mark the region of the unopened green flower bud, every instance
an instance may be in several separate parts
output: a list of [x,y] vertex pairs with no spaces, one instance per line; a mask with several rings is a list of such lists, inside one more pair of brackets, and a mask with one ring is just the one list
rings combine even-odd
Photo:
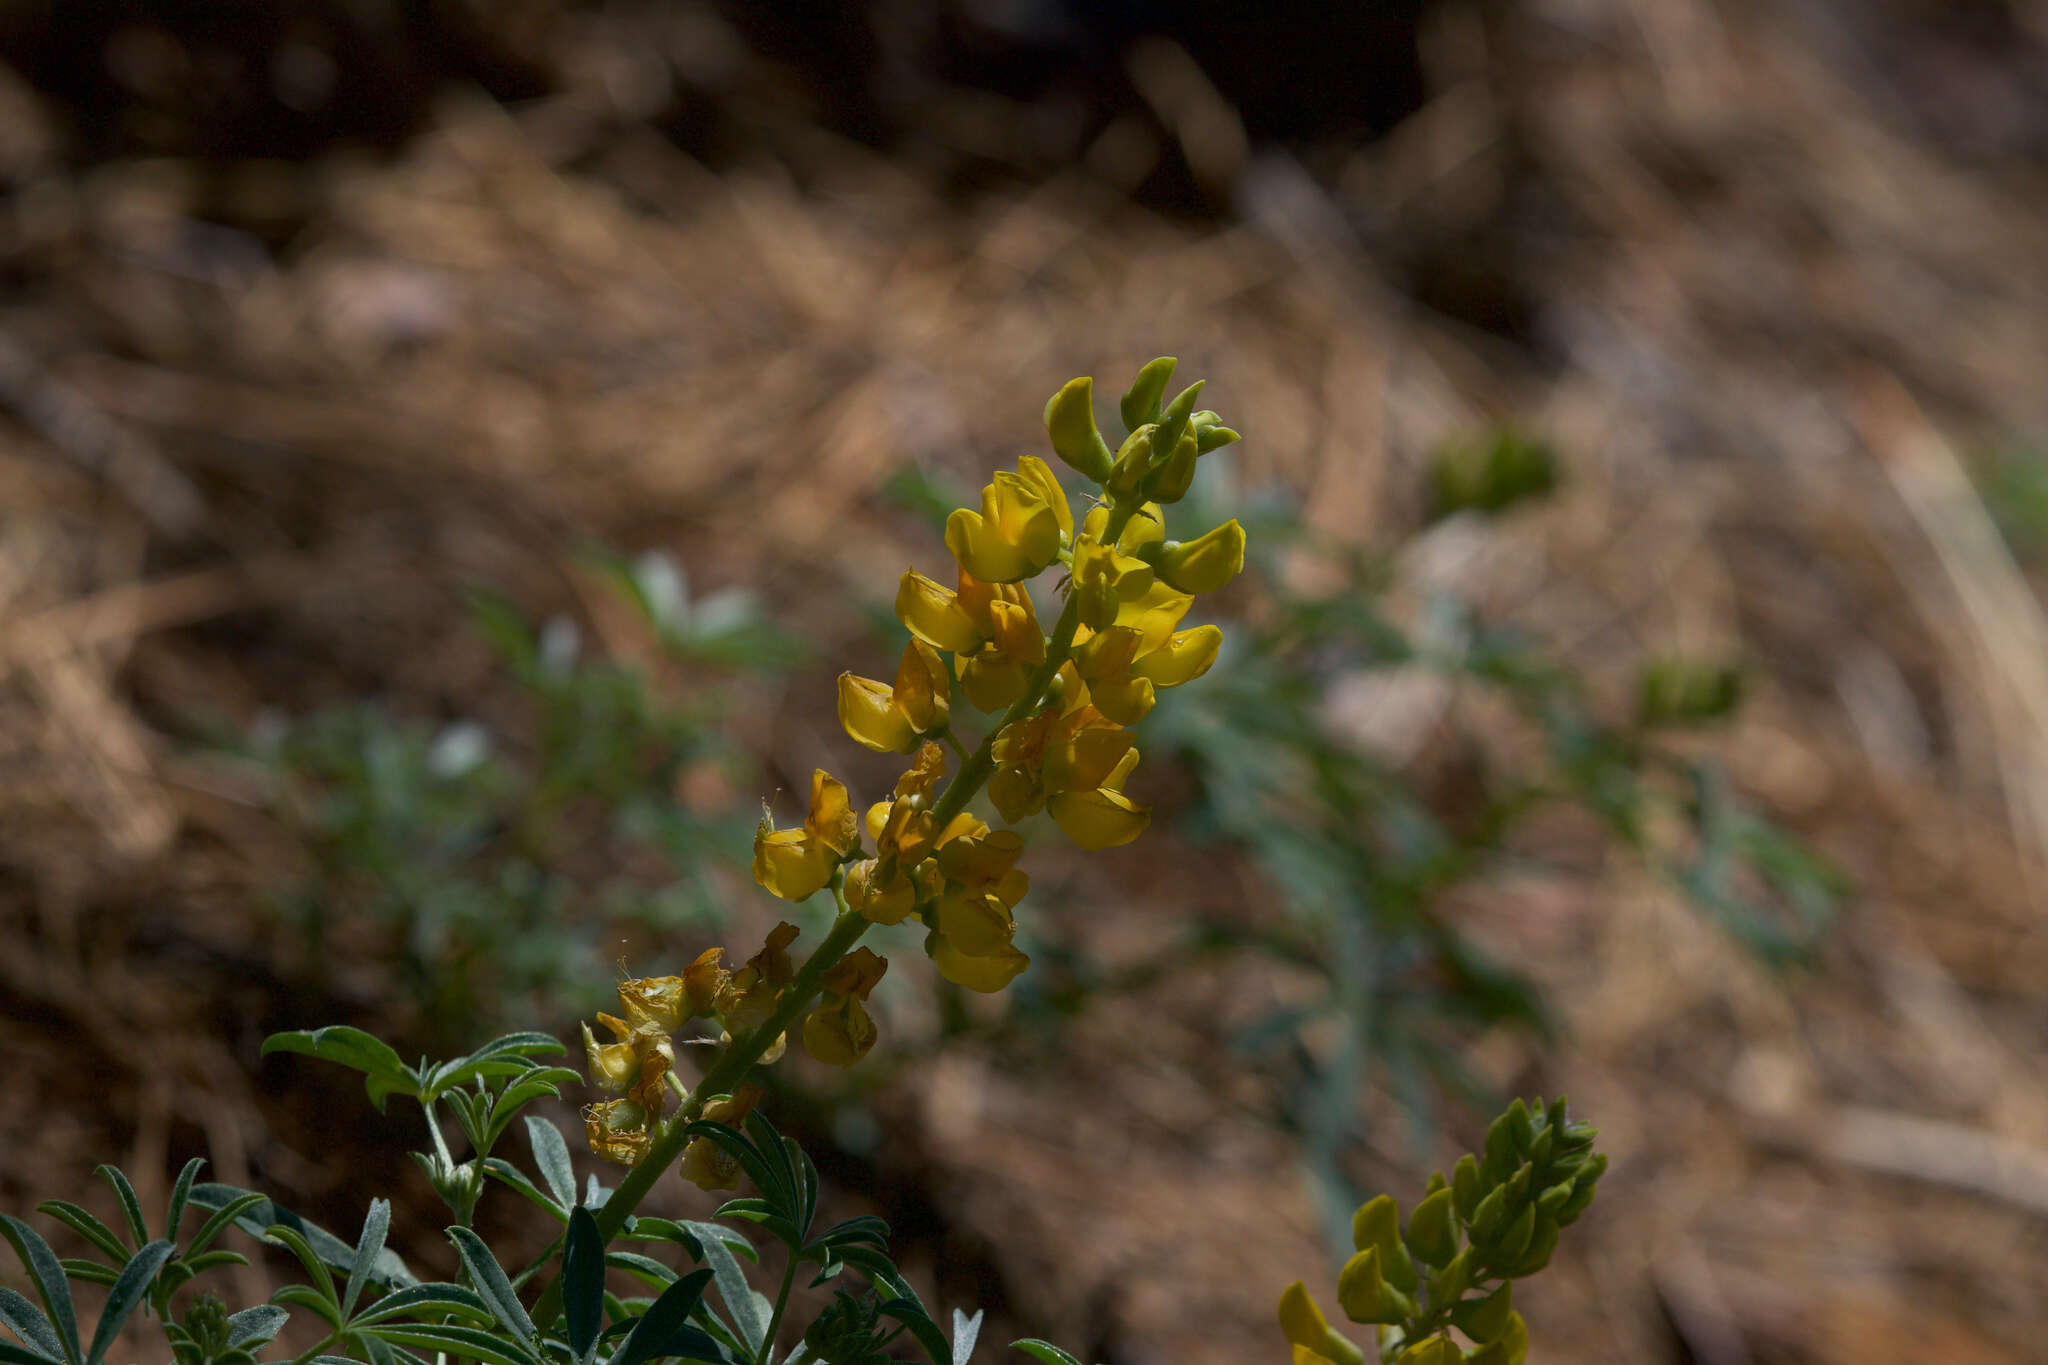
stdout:
[[1200,453],[1206,454],[1241,440],[1240,432],[1227,427],[1218,425],[1201,428],[1197,432],[1197,440]]
[[1469,1286],[1476,1262],[1477,1250],[1468,1246],[1462,1250],[1437,1272],[1429,1277],[1430,1301],[1433,1304],[1457,1302]]
[[1506,1331],[1512,1308],[1512,1282],[1504,1282],[1493,1292],[1483,1297],[1458,1304],[1451,1312],[1451,1322],[1475,1342],[1485,1344],[1496,1340]]
[[1056,454],[1066,463],[1090,479],[1100,483],[1107,479],[1114,460],[1097,427],[1092,404],[1092,378],[1082,377],[1069,381],[1048,402],[1044,411],[1044,423]]
[[1518,1277],[1535,1274],[1547,1266],[1559,1241],[1560,1225],[1553,1217],[1537,1216],[1534,1220],[1534,1229],[1529,1243],[1511,1272]]
[[1529,1343],[1526,1325],[1520,1315],[1511,1311],[1507,1315],[1507,1322],[1497,1337],[1466,1358],[1466,1365],[1522,1365],[1527,1356]]
[[1533,1165],[1540,1167],[1546,1164],[1550,1157],[1556,1135],[1556,1130],[1545,1125],[1528,1145],[1528,1158]]
[[1134,431],[1143,425],[1158,422],[1161,414],[1161,400],[1177,364],[1175,357],[1158,357],[1142,367],[1130,390],[1120,400],[1120,413],[1127,431]]
[[1413,1253],[1427,1265],[1444,1266],[1456,1252],[1456,1236],[1452,1205],[1452,1193],[1446,1188],[1440,1188],[1419,1203],[1408,1220],[1406,1240]]
[[1126,497],[1136,492],[1142,483],[1149,468],[1157,427],[1149,424],[1134,429],[1116,452],[1109,475],[1102,481],[1108,492],[1119,497]]
[[1506,1198],[1504,1189],[1496,1185],[1478,1204],[1470,1221],[1471,1236],[1478,1242],[1489,1242],[1505,1215],[1506,1207]]
[[1460,1218],[1469,1222],[1480,1198],[1480,1180],[1477,1163],[1474,1157],[1469,1153],[1462,1156],[1454,1167],[1450,1184],[1453,1192],[1454,1208]]
[[1463,1358],[1459,1350],[1447,1337],[1432,1336],[1407,1348],[1397,1359],[1397,1365],[1462,1365]]
[[1574,1191],[1574,1185],[1569,1181],[1562,1181],[1543,1190],[1535,1201],[1540,1215],[1554,1215],[1571,1197]]
[[1339,1273],[1337,1286],[1338,1300],[1345,1314],[1355,1323],[1376,1323],[1388,1320],[1380,1316],[1382,1293],[1385,1286],[1380,1266],[1378,1246],[1370,1246],[1352,1255]]
[[1509,1106],[1504,1117],[1518,1153],[1526,1154],[1532,1134],[1530,1109],[1520,1098],[1516,1098]]
[[1536,1212],[1533,1204],[1525,1204],[1520,1212],[1498,1237],[1490,1251],[1490,1261],[1495,1267],[1504,1269],[1516,1265],[1529,1248],[1535,1230]]
[[1216,591],[1229,583],[1244,567],[1245,534],[1240,524],[1233,519],[1190,542],[1166,542],[1161,546],[1156,563],[1159,578],[1178,591],[1196,594]]
[[1504,1182],[1513,1172],[1518,1156],[1510,1114],[1503,1114],[1490,1124],[1485,1138],[1482,1173],[1487,1183],[1496,1184]]
[[1166,406],[1158,420],[1158,434],[1154,448],[1171,451],[1177,445],[1181,437],[1188,429],[1196,398],[1206,381],[1198,380],[1180,393]]
[[1143,497],[1164,504],[1175,503],[1185,496],[1192,483],[1199,451],[1197,440],[1192,434],[1184,434],[1166,460],[1154,466],[1143,482]]
[[1510,1208],[1517,1207],[1527,1198],[1533,1175],[1533,1167],[1525,1162],[1518,1166],[1514,1174],[1504,1185],[1506,1203]]
[[1360,1250],[1375,1246],[1380,1248],[1383,1255],[1399,1240],[1399,1209],[1396,1201],[1391,1195],[1381,1194],[1362,1205],[1355,1211],[1352,1222],[1353,1245]]

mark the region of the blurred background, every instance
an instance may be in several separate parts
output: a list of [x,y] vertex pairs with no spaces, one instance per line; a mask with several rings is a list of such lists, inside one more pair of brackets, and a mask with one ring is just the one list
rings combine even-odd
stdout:
[[[1212,604],[1232,651],[1148,718],[1137,794],[1158,812],[1140,844],[1084,859],[1034,830],[1024,979],[994,1001],[943,989],[909,935],[887,935],[881,1048],[850,1075],[785,1061],[771,1112],[812,1146],[844,1206],[888,1217],[905,1263],[939,1298],[1107,1363],[1280,1358],[1272,1301],[1287,1280],[1331,1281],[1333,1236],[1361,1191],[1416,1192],[1508,1095],[1567,1092],[1615,1157],[1598,1202],[1523,1300],[1541,1361],[1831,1362],[2038,1360],[2048,1292],[2048,941],[2040,921],[2048,827],[2048,14],[2019,0],[1395,0],[1353,5],[936,0],[766,4],[359,0],[14,2],[0,18],[0,1209],[95,1196],[92,1165],[120,1161],[153,1205],[187,1157],[346,1231],[387,1190],[415,1265],[447,1273],[406,1119],[379,1122],[350,1073],[257,1050],[267,1032],[344,1021],[444,1056],[514,1025],[572,1033],[618,975],[673,972],[711,942],[748,954],[776,915],[743,863],[763,796],[787,823],[816,763],[872,797],[893,774],[833,724],[832,676],[893,667],[897,575],[946,570],[938,519],[1041,440],[1042,400],[1076,373],[1114,396],[1149,357],[1173,353],[1246,442],[1206,461],[1186,524],[1243,517],[1255,570]],[[523,1205],[499,1190],[483,1220],[516,1243]],[[662,1212],[713,1207],[671,1181]]]

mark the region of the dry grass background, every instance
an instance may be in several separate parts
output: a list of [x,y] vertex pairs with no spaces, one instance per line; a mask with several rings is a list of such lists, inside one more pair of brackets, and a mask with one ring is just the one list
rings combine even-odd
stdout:
[[[967,198],[767,106],[758,154],[714,173],[623,113],[602,73],[630,60],[631,34],[583,28],[563,94],[516,107],[454,97],[395,159],[230,167],[134,160],[61,175],[24,87],[8,89],[0,363],[0,1158],[0,1204],[18,1209],[114,1158],[161,1186],[167,1157],[196,1145],[221,1178],[331,1195],[337,1120],[296,1117],[250,1071],[270,970],[247,908],[285,856],[222,775],[172,743],[181,721],[377,693],[431,714],[480,688],[489,666],[458,610],[463,584],[495,581],[537,608],[597,613],[571,554],[585,537],[672,550],[701,584],[757,584],[835,667],[867,664],[841,594],[878,596],[937,547],[877,489],[906,460],[969,478],[1031,446],[1034,394],[1171,349],[1245,432],[1243,476],[1298,489],[1323,530],[1390,544],[1412,527],[1421,461],[1436,441],[1512,416],[1568,453],[1566,493],[1475,538],[1453,526],[1412,541],[1401,568],[1528,622],[1598,682],[1617,688],[1643,652],[1739,653],[1755,661],[1753,700],[1722,744],[1739,784],[1817,843],[1860,887],[1813,973],[1776,979],[1623,859],[1572,882],[1472,887],[1461,922],[1529,966],[1563,1008],[1562,1045],[1483,1039],[1476,1061],[1499,1084],[1566,1091],[1600,1123],[1616,1162],[1595,1212],[1529,1301],[1538,1359],[1851,1362],[2039,1359],[2048,1263],[2048,937],[2048,690],[2039,595],[1989,531],[1962,459],[1983,438],[2048,429],[2048,188],[2025,120],[2048,29],[2001,55],[1868,44],[1842,8],[1683,0],[1557,0],[1502,16],[1440,10],[1426,36],[1431,101],[1383,142],[1304,165],[1248,142],[1187,54],[1158,44],[1133,53],[1134,78],[1205,183],[1232,189],[1241,210],[1213,223],[1167,221],[1121,192],[1162,149],[1145,124],[1116,124],[1071,172]],[[1324,1263],[1294,1161],[1200,1024],[1232,986],[1218,977],[1086,1015],[1058,1082],[967,1052],[891,1083],[884,1159],[988,1267],[1003,1317],[1107,1361],[1274,1358],[1273,1292]],[[741,720],[751,742],[786,776],[834,748],[823,675],[799,677]],[[1528,323],[1485,332],[1417,304],[1405,285],[1432,255],[1469,263],[1437,280],[1513,299]],[[1084,929],[1108,952],[1174,913],[1173,870],[1133,853],[1125,909]],[[194,219],[202,195],[300,213],[308,225],[281,257]],[[1982,126],[1921,117],[1972,81]]]

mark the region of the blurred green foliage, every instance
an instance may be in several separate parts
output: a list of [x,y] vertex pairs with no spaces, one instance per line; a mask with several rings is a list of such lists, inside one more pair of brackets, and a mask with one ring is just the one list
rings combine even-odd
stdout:
[[615,972],[600,944],[634,927],[661,933],[724,919],[723,899],[748,845],[755,788],[750,764],[729,736],[731,670],[785,669],[801,652],[736,592],[691,601],[679,566],[662,554],[631,562],[595,554],[589,562],[647,627],[659,647],[645,668],[585,653],[572,622],[559,618],[537,628],[502,594],[473,593],[473,621],[501,659],[526,722],[504,731],[471,716],[440,724],[400,717],[373,703],[343,706],[260,732],[247,750],[265,764],[274,813],[308,858],[312,875],[281,898],[281,912],[316,976],[328,966],[327,946],[344,920],[368,920],[388,934],[391,1002],[418,1011],[422,1041],[458,1039],[509,1021],[581,1012],[603,997]]

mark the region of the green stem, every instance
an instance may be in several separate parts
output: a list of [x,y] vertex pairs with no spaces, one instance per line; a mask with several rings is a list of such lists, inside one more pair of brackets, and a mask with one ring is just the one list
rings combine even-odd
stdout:
[[783,1318],[792,1289],[798,1262],[796,1248],[792,1245],[789,1250],[787,1262],[772,1312],[770,1321],[765,1331],[755,1365],[768,1365],[779,1328]]
[[[688,1126],[700,1116],[707,1098],[730,1093],[775,1039],[783,1036],[818,993],[823,976],[855,946],[872,922],[848,907],[837,881],[832,888],[840,911],[827,935],[782,992],[772,1015],[755,1029],[736,1037],[677,1112],[657,1133],[647,1155],[633,1166],[594,1217],[603,1242],[609,1244],[656,1182],[676,1160],[689,1141]],[[1047,642],[1045,659],[1029,677],[1023,694],[1001,715],[932,808],[936,827],[942,829],[961,811],[994,772],[993,743],[1005,728],[1035,712],[1062,665],[1068,660],[1080,624],[1078,598],[1070,594]],[[559,1276],[538,1299],[531,1318],[544,1331],[552,1326],[562,1307]],[[1117,503],[1103,534],[1104,543],[1113,544],[1139,505]]]

